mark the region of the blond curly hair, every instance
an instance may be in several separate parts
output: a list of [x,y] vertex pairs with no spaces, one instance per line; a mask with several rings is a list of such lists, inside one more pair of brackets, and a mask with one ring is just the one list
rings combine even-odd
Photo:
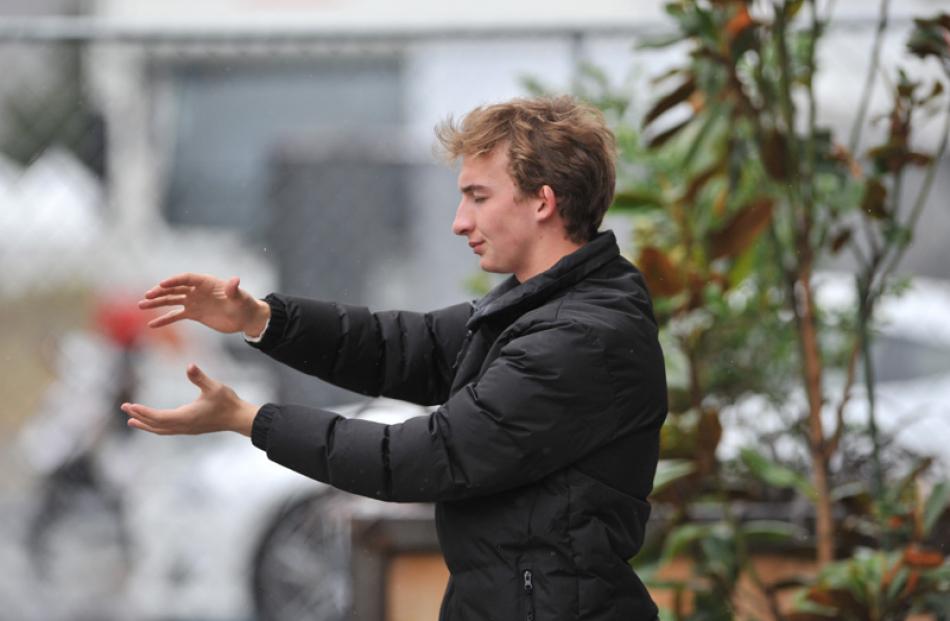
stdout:
[[488,154],[501,145],[507,145],[508,172],[522,196],[535,195],[544,184],[553,189],[557,198],[558,212],[565,224],[566,233],[573,242],[584,243],[596,234],[613,199],[615,187],[616,140],[600,111],[569,96],[521,98],[474,109],[457,122],[450,117],[436,127],[436,135],[446,160],[455,161],[461,157],[478,157]]

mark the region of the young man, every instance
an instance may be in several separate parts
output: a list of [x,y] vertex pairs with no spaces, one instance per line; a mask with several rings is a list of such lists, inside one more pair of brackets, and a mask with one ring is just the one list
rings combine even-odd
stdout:
[[151,323],[156,327],[191,318],[221,332],[243,332],[254,346],[283,363],[356,392],[442,406],[432,414],[391,426],[343,417],[328,411],[293,405],[252,405],[190,365],[187,375],[203,392],[195,402],[170,411],[125,403],[130,426],[160,434],[238,430],[278,463],[343,490],[387,501],[434,501],[439,539],[451,576],[439,618],[445,621],[491,620],[653,620],[658,610],[627,562],[640,548],[649,511],[648,497],[658,457],[659,432],[667,411],[664,365],[648,292],[638,271],[620,255],[612,232],[597,232],[614,192],[614,140],[598,111],[565,97],[513,101],[475,109],[460,124],[446,123],[437,132],[449,159],[463,158],[458,182],[462,196],[452,230],[467,239],[483,270],[513,275],[480,300],[427,313],[387,312],[272,294],[260,302],[241,289],[238,281],[191,274],[171,277],[146,293],[142,308],[179,306]]

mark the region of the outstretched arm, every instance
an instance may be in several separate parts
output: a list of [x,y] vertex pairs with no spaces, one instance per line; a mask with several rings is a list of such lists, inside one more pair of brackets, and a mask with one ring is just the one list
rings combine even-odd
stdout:
[[425,405],[441,404],[447,399],[454,375],[454,364],[465,339],[467,322],[472,312],[471,304],[463,303],[426,313],[403,311],[370,312],[367,308],[288,296],[272,294],[266,298],[272,309],[269,325],[262,341],[251,345],[284,364],[339,386],[367,395],[381,395]]
[[460,304],[428,313],[397,311],[371,313],[365,308],[273,294],[260,301],[239,287],[239,278],[225,280],[204,274],[184,273],[164,280],[147,292],[138,305],[143,309],[178,307],[151,321],[149,325],[156,328],[189,318],[223,333],[243,332],[249,337],[259,337],[267,325],[262,340],[250,344],[284,364],[342,387],[369,395],[382,395],[427,405],[445,402],[453,379],[454,363],[465,337],[465,325],[472,311],[470,303]]
[[665,386],[652,366],[655,361],[644,342],[643,363],[636,362],[621,376],[608,371],[602,343],[582,324],[560,322],[542,326],[509,342],[479,380],[457,391],[444,406],[428,416],[413,418],[392,426],[358,419],[348,419],[326,410],[289,405],[264,404],[255,420],[251,439],[275,462],[346,491],[389,501],[432,501],[458,499],[494,493],[536,481],[571,464],[623,434],[658,428],[665,414]]
[[477,382],[467,385],[436,412],[391,425],[344,417],[329,411],[305,407],[268,404],[259,408],[241,400],[231,389],[205,376],[196,366],[189,367],[188,378],[202,390],[195,402],[170,410],[159,410],[136,404],[122,405],[133,427],[160,434],[191,434],[230,430],[248,435],[272,460],[305,475],[353,493],[390,501],[431,501],[457,499],[498,492],[538,480],[581,459],[595,449],[627,433],[659,428],[666,413],[665,383],[655,369],[648,345],[624,375],[613,376],[601,354],[603,346],[586,327],[575,323],[545,326],[511,341]]

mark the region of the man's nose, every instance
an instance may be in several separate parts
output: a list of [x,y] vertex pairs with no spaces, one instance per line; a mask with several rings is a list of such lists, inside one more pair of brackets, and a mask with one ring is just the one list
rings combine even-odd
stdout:
[[457,235],[466,235],[472,230],[472,222],[465,206],[465,201],[463,197],[458,206],[452,226],[453,233]]

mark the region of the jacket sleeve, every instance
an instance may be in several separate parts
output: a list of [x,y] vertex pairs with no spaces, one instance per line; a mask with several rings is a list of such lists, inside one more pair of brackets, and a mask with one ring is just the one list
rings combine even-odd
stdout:
[[456,392],[445,405],[431,414],[388,425],[342,417],[331,412],[296,406],[265,405],[259,412],[252,437],[255,445],[266,450],[270,459],[307,476],[357,494],[392,501],[432,501],[458,499],[502,491],[535,481],[572,463],[612,439],[619,424],[613,382],[595,337],[582,325],[553,325],[510,341],[477,381]]
[[280,362],[341,387],[367,395],[392,397],[424,405],[442,404],[447,399],[454,373],[454,364],[466,334],[465,324],[473,311],[470,303],[464,303],[427,313],[393,311],[372,313],[366,308],[273,294],[265,298],[271,308],[271,320],[260,342],[249,344]]

